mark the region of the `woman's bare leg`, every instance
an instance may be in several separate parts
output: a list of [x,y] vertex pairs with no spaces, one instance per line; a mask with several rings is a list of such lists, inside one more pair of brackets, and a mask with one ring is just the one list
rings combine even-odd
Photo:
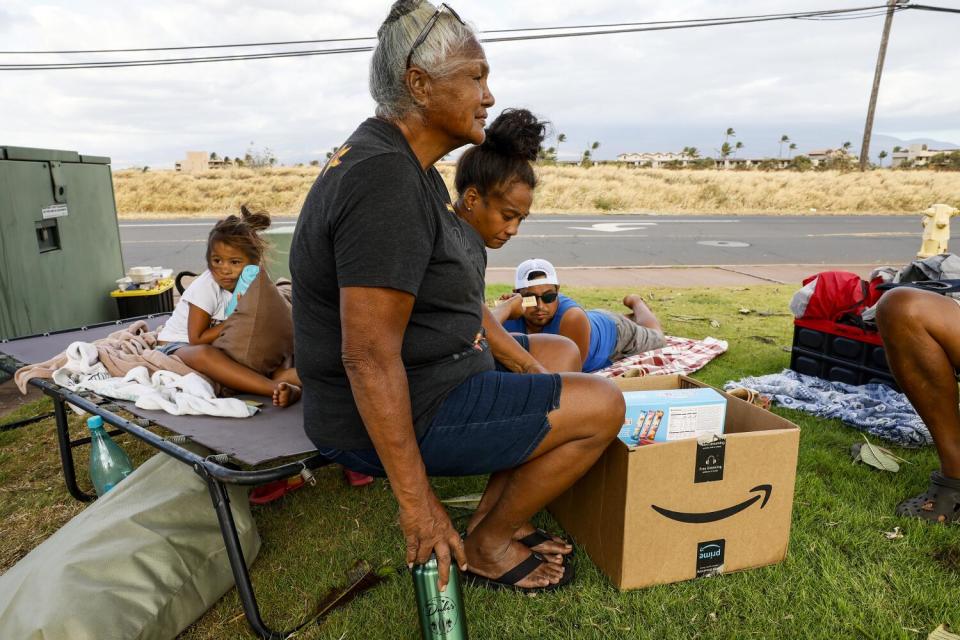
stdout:
[[[615,437],[623,423],[624,405],[622,393],[608,380],[586,374],[563,374],[563,385],[559,408],[547,415],[552,429],[526,462],[511,471],[505,479],[499,498],[465,541],[465,545],[470,571],[496,579],[529,556],[531,550],[513,539],[516,533],[537,512],[562,493],[589,469]],[[565,570],[564,566],[549,562],[540,566],[517,584],[523,587],[540,587],[559,582]]]
[[[530,354],[550,372],[581,372],[580,352],[575,343],[567,337],[551,334],[535,334],[529,336]],[[504,470],[491,475],[479,505],[467,526],[467,534],[471,533],[476,526],[487,514],[500,498],[502,492],[508,482],[513,470]],[[540,544],[533,548],[554,563],[562,563],[562,556],[572,552],[572,546],[557,539]],[[515,532],[514,539],[519,540],[533,533],[536,528],[528,521]]]

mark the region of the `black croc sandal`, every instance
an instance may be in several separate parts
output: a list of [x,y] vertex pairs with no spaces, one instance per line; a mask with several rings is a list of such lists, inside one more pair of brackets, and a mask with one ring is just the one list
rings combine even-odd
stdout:
[[482,587],[493,590],[510,590],[529,593],[552,591],[570,584],[574,577],[574,570],[571,564],[564,564],[564,574],[559,582],[542,587],[521,587],[516,585],[540,566],[549,562],[540,554],[532,552],[529,556],[514,567],[496,579],[490,578],[468,571],[461,572],[465,584],[471,586]]
[[900,516],[919,518],[933,523],[950,524],[960,524],[960,479],[947,478],[939,470],[931,473],[930,484],[927,491],[923,494],[903,501],[896,507],[896,514]]
[[[536,528],[532,533],[518,540],[519,542],[532,549],[535,547],[547,542],[558,542],[553,535],[541,528]],[[561,554],[565,561],[572,558],[574,554],[573,550],[567,554]],[[564,540],[558,541],[563,544],[571,544]]]

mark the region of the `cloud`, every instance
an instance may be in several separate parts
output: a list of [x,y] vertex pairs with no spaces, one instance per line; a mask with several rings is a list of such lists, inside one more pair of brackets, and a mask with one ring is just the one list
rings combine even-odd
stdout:
[[[689,144],[711,149],[727,126],[734,126],[752,154],[775,154],[780,132],[821,145],[837,137],[859,142],[883,18],[835,22],[798,21],[528,42],[493,43],[486,46],[497,107],[528,106],[569,136],[563,154],[575,154],[592,140],[601,139],[601,159],[654,145],[662,149],[679,149]],[[309,161],[342,141],[374,109],[366,87],[369,53],[134,69],[2,73],[6,94],[19,98],[0,102],[3,144],[65,148],[114,157],[115,165],[171,166],[188,148],[241,156],[251,142],[272,148],[283,162]],[[174,0],[162,3],[132,0],[119,9],[114,4],[11,0],[0,11],[3,50],[167,46],[373,35],[389,7],[388,2],[313,0]],[[877,112],[876,133],[949,136],[945,141],[960,142],[955,123],[960,121],[960,84],[941,80],[960,77],[960,57],[938,54],[941,42],[951,42],[959,20],[910,10],[896,15]],[[769,2],[744,0],[733,6],[698,0],[659,0],[635,6],[609,0],[587,3],[558,0],[533,0],[523,3],[493,0],[458,3],[457,10],[481,29],[687,18],[770,12]],[[122,54],[144,58],[218,53],[204,51]],[[810,8],[801,0],[778,2],[777,12]],[[841,6],[858,6],[857,0],[835,0]],[[77,59],[102,59],[85,53]]]

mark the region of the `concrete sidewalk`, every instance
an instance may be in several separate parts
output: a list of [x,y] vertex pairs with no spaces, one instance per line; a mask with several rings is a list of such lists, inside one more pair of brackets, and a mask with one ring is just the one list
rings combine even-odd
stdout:
[[[723,287],[778,284],[800,286],[802,280],[811,275],[824,271],[851,271],[865,278],[876,268],[884,265],[864,264],[781,264],[777,265],[715,265],[624,267],[558,267],[557,271],[562,284],[571,286],[606,287]],[[514,284],[514,268],[488,268],[486,274],[487,284]]]

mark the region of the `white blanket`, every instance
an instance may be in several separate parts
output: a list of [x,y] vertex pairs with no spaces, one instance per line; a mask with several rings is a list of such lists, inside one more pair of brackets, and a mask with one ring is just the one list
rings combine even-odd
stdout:
[[212,416],[246,418],[256,413],[257,409],[236,398],[217,398],[210,384],[202,377],[192,372],[184,376],[168,371],[156,371],[151,377],[146,367],[141,366],[133,368],[123,377],[108,377],[106,370],[98,360],[96,347],[87,343],[73,342],[67,350],[67,364],[54,372],[53,379],[57,384],[73,391],[89,391],[105,397],[133,402],[139,408],[146,410],[161,410],[174,415],[208,415]]

